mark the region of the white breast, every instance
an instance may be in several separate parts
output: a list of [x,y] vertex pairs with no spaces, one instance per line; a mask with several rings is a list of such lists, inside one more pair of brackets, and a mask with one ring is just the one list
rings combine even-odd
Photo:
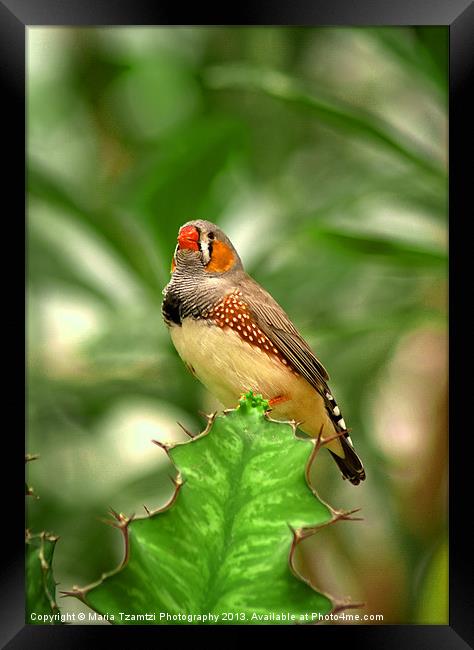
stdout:
[[227,408],[235,407],[242,393],[252,390],[267,399],[283,396],[287,397],[287,401],[276,407],[272,413],[272,418],[305,420],[301,428],[311,435],[317,435],[322,423],[330,436],[334,431],[325,410],[322,398],[312,386],[301,376],[296,376],[275,357],[270,356],[257,347],[245,341],[234,331],[228,328],[224,329],[205,321],[186,318],[180,326],[171,326],[170,331],[172,340],[180,356],[206,388]]
[[227,408],[235,406],[241,394],[249,390],[262,393],[266,397],[274,397],[287,383],[289,373],[278,360],[274,360],[258,348],[242,340],[236,332],[228,328],[224,329],[204,321],[186,318],[180,326],[171,327],[172,340],[181,358],[189,365],[196,376]]

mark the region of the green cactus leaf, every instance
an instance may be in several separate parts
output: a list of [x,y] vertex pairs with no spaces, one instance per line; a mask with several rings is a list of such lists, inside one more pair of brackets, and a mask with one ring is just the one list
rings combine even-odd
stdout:
[[[56,583],[53,576],[52,563],[55,545],[58,537],[44,531],[33,535],[28,528],[25,534],[25,566],[26,588],[26,623],[41,624],[61,623],[60,612],[55,599],[56,589]],[[38,498],[34,493],[34,489],[26,483],[26,496]],[[25,459],[26,464],[40,457],[36,454],[26,454]]]
[[59,610],[55,600],[56,584],[53,576],[52,563],[55,545],[58,537],[45,532],[32,535],[27,530],[25,539],[26,543],[26,622],[34,624],[49,624],[58,622]]
[[69,592],[114,623],[163,624],[195,623],[268,624],[308,621],[317,614],[328,614],[336,606],[330,597],[320,592],[299,574],[295,567],[294,555],[298,542],[339,518],[350,518],[348,513],[337,512],[321,501],[309,484],[309,469],[319,447],[319,441],[297,438],[295,423],[277,423],[266,416],[268,402],[250,393],[242,398],[237,408],[210,420],[205,431],[186,442],[163,446],[177,469],[174,496],[166,506],[141,518],[131,519],[115,513],[115,524],[124,534],[126,553],[121,566],[92,585]]

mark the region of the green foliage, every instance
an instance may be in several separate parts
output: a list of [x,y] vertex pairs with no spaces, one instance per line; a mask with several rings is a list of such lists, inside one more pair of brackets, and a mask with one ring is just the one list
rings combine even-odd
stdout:
[[449,563],[448,542],[443,542],[432,556],[423,576],[422,585],[417,606],[417,621],[421,624],[431,625],[435,624],[444,625],[449,625],[449,601],[448,597],[449,587]]
[[[32,534],[27,528],[25,536],[25,565],[26,599],[26,623],[49,624],[57,620],[48,617],[60,613],[56,601],[56,584],[53,574],[52,564],[54,551],[58,537],[44,531],[38,534]],[[36,498],[33,488],[26,484],[26,496]],[[27,454],[25,458],[26,463],[37,459],[39,455]]]
[[393,265],[412,268],[417,267],[427,267],[434,270],[439,269],[441,273],[445,273],[447,266],[447,256],[445,252],[432,247],[416,245],[398,241],[393,238],[369,236],[356,233],[342,232],[322,226],[308,228],[309,233],[318,243],[322,243],[332,250],[338,251],[343,255],[350,254],[363,257],[367,260],[376,260],[383,265]]
[[60,613],[55,599],[56,585],[53,574],[52,564],[54,551],[57,537],[45,532],[32,535],[27,530],[26,539],[25,557],[26,569],[25,573],[26,581],[26,622],[37,624],[50,624],[57,621],[49,617]]
[[[294,552],[301,539],[311,536],[322,526],[349,514],[336,513],[318,499],[307,479],[318,446],[315,440],[297,438],[292,424],[272,422],[264,416],[269,403],[250,393],[243,397],[237,408],[215,419],[211,417],[205,431],[186,442],[164,446],[177,470],[175,492],[167,505],[143,518],[131,519],[116,514],[116,524],[125,536],[126,556],[121,566],[90,587],[74,592],[96,611],[118,623],[123,622],[119,612],[163,612],[171,616],[155,622],[176,623],[176,615],[216,615],[220,623],[265,623],[274,615],[291,612],[297,621],[307,613],[328,613],[333,607],[331,600],[294,575]],[[234,613],[230,620],[222,616],[229,612]]]
[[321,122],[334,129],[343,131],[388,150],[406,160],[416,165],[428,173],[443,177],[445,176],[444,170],[431,164],[427,156],[413,149],[399,133],[395,138],[391,133],[391,129],[373,114],[344,104],[333,99],[328,101],[324,96],[315,97],[304,90],[296,80],[270,69],[258,68],[242,65],[228,65],[211,68],[207,73],[207,81],[214,88],[242,88],[263,92],[278,100],[286,102],[308,112]]
[[138,165],[137,169],[130,176],[115,198],[127,209],[143,216],[150,231],[154,234],[155,246],[161,247],[164,239],[167,247],[164,253],[169,255],[169,250],[176,238],[175,223],[180,220],[186,219],[185,215],[202,214],[206,209],[208,187],[217,175],[223,171],[229,158],[236,156],[242,145],[244,136],[241,124],[234,120],[216,118],[212,119],[199,119],[187,124],[177,133],[167,138],[163,145],[162,151],[151,157],[142,165]]

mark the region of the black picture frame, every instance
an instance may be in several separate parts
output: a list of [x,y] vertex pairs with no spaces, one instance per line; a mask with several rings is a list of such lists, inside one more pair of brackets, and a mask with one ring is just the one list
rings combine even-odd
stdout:
[[[330,638],[353,647],[362,643],[367,648],[466,648],[474,645],[474,586],[472,565],[473,535],[469,514],[472,509],[470,491],[473,457],[469,449],[471,434],[469,425],[471,396],[469,374],[461,379],[460,368],[470,360],[462,335],[470,309],[469,261],[472,255],[469,237],[461,237],[462,228],[472,214],[468,209],[472,170],[469,120],[474,113],[469,91],[473,85],[474,7],[472,0],[361,0],[299,0],[269,3],[265,8],[244,3],[232,8],[234,16],[224,15],[223,8],[210,10],[200,3],[180,14],[178,6],[140,0],[0,0],[0,72],[3,106],[6,111],[3,128],[3,156],[8,179],[3,189],[4,224],[4,241],[11,251],[13,243],[18,243],[16,258],[21,260],[25,250],[25,128],[25,39],[27,27],[37,25],[244,25],[449,25],[450,45],[449,155],[450,267],[450,323],[456,323],[450,342],[450,535],[450,605],[449,626],[400,625],[291,627],[279,628],[280,640],[288,634],[287,641],[293,643],[302,636],[310,642],[323,643]],[[20,396],[16,408],[10,398],[4,408],[14,414],[11,425],[4,427],[4,477],[6,461],[15,458],[13,488],[4,485],[2,506],[3,540],[6,547],[2,555],[0,579],[0,643],[9,649],[38,647],[57,648],[82,647],[104,635],[104,642],[119,634],[121,648],[135,643],[146,629],[134,627],[40,626],[24,625],[24,493],[19,468],[23,466],[24,440],[18,432],[24,427],[18,416],[23,400],[24,375],[19,360],[25,357],[19,322],[25,312],[21,274],[9,264],[4,274],[4,321],[8,330],[3,339],[11,356],[11,367],[3,373],[9,383],[9,392]],[[262,627],[251,627],[251,634],[255,641],[269,631]],[[204,628],[192,627],[193,643],[200,641]],[[13,233],[5,231],[7,223],[13,226]],[[19,501],[9,498],[13,490]],[[147,632],[156,634],[156,629],[147,628]]]

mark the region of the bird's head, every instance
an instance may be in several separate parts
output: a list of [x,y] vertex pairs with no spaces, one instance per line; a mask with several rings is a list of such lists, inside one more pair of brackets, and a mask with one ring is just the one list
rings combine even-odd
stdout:
[[194,220],[186,223],[179,229],[177,240],[178,241],[173,258],[171,269],[172,273],[178,268],[182,269],[196,267],[211,275],[218,275],[234,270],[242,269],[242,263],[233,245],[223,231],[214,224],[204,220]]

